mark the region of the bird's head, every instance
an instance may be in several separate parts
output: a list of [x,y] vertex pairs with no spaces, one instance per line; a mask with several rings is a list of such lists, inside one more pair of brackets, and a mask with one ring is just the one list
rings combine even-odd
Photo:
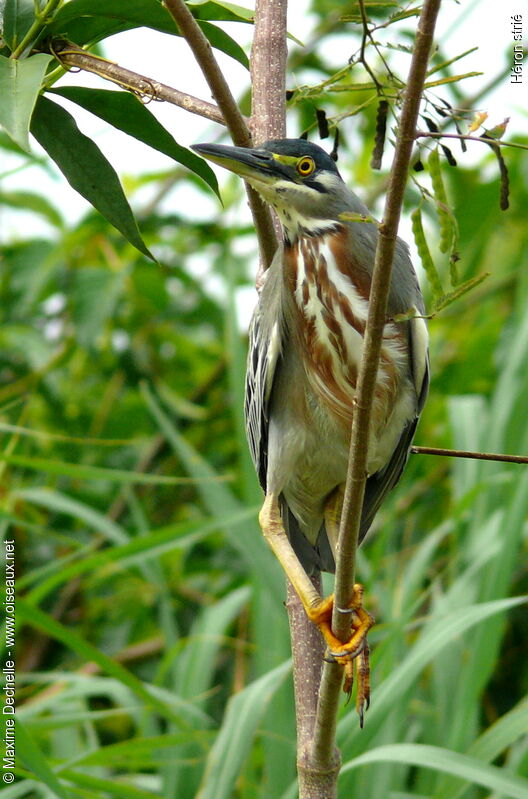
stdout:
[[271,140],[254,149],[212,144],[196,144],[191,148],[207,159],[239,175],[252,185],[277,212],[287,236],[290,240],[302,235],[309,236],[319,235],[340,225],[339,214],[350,209],[350,193],[343,182],[333,159],[319,146],[301,139]]

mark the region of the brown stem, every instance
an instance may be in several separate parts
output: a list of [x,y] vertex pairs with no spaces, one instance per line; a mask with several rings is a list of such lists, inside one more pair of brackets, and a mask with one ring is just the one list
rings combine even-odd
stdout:
[[285,76],[287,55],[286,36],[287,0],[256,0],[255,11],[255,29],[251,55],[252,101],[251,128],[256,145],[268,140],[284,138],[286,134],[285,108],[286,80]]
[[491,143],[498,146],[506,146],[526,150],[528,150],[528,145],[516,142],[506,141],[499,139],[491,139],[484,136],[475,136],[460,134],[453,134],[441,132],[429,132],[417,130],[415,134],[415,138],[432,138],[436,139],[447,138],[490,144]]
[[[286,71],[287,49],[286,43],[287,23],[287,0],[256,0],[255,11],[255,27],[250,62],[252,85],[252,109],[250,125],[255,143],[260,144],[267,140],[284,138],[286,134],[285,103],[286,87]],[[256,278],[257,290],[261,288],[265,272],[270,263],[261,260]],[[276,215],[271,213],[274,229],[274,248],[282,237],[281,227]]]
[[[339,750],[334,745],[331,759],[322,759],[312,750],[320,691],[331,701],[338,695],[341,676],[339,667],[329,669],[330,678],[338,676],[339,683],[335,692],[325,691],[321,682],[324,651],[323,639],[318,630],[308,619],[301,602],[292,586],[288,582],[288,600],[286,606],[288,610],[292,643],[293,668],[297,733],[297,762],[299,799],[336,799],[336,788],[341,762]],[[334,724],[333,729],[328,732],[334,742],[337,716],[337,702],[332,716]],[[319,575],[311,580],[321,593],[321,580]]]
[[186,40],[208,84],[212,94],[223,116],[234,143],[239,146],[251,147],[251,135],[214,55],[209,42],[205,36],[183,0],[165,0],[164,4],[175,21],[181,33]]
[[[323,784],[335,785],[339,764],[335,762],[336,774],[318,774],[309,762],[308,754],[315,721],[324,650],[323,640],[317,628],[309,621],[302,604],[292,585],[288,580],[286,606],[289,619],[292,648],[297,732],[297,761],[300,799],[318,799],[332,796],[321,789]],[[286,129],[285,114],[285,74],[287,53],[286,36],[287,0],[257,0],[255,10],[255,29],[251,57],[252,91],[252,109],[251,126],[256,144],[266,140],[284,138]],[[317,589],[321,591],[321,581],[319,574],[311,578]],[[262,263],[257,280],[257,288],[263,277]],[[276,231],[281,235],[279,226]]]
[[528,464],[528,456],[491,453],[474,451],[456,450],[440,448],[414,446],[410,449],[412,454],[420,454],[441,456],[463,458],[510,463],[524,464]]
[[[355,579],[355,559],[367,471],[367,457],[371,412],[385,321],[388,294],[398,226],[414,139],[416,125],[440,0],[425,0],[420,16],[403,104],[396,147],[387,194],[384,217],[380,226],[370,295],[369,312],[357,385],[352,430],[349,463],[338,547],[339,555],[337,561],[334,612],[332,623],[335,634],[344,640],[349,635],[350,623],[349,614],[340,613],[339,608],[347,608]],[[334,744],[327,732],[335,723],[329,715],[335,711],[336,702],[325,696],[326,692],[338,694],[340,680],[333,679],[324,673],[335,667],[325,663],[313,747],[313,752],[318,752],[323,763],[332,761]]]
[[225,124],[224,118],[219,108],[215,105],[202,100],[135,72],[122,67],[110,61],[88,53],[76,45],[65,40],[53,40],[52,45],[53,53],[59,62],[66,66],[85,70],[117,84],[122,87],[146,98],[169,102],[190,112],[201,116],[218,123]]
[[[208,41],[183,0],[165,0],[164,4],[174,19],[181,33],[187,41],[219,107],[235,145],[249,148],[252,144],[251,134],[216,60]],[[269,267],[276,249],[276,239],[271,214],[255,191],[246,184],[248,199],[257,234],[262,261]]]
[[[323,640],[317,628],[308,620],[302,604],[292,585],[288,581],[286,607],[288,614],[292,641],[293,673],[295,697],[297,726],[298,752],[304,751],[312,737],[317,706],[317,688],[320,682],[324,650]],[[321,579],[319,575],[311,579],[317,589],[321,592]]]

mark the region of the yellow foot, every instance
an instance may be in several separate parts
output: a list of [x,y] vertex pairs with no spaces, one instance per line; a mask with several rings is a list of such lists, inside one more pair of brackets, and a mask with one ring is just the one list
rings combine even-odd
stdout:
[[345,611],[351,613],[352,619],[352,634],[348,641],[342,642],[332,633],[331,624],[334,600],[333,594],[329,596],[308,610],[308,615],[312,622],[318,626],[328,646],[330,658],[345,667],[345,677],[343,689],[350,697],[354,680],[354,669],[356,673],[357,685],[356,706],[362,728],[363,724],[364,710],[368,709],[370,698],[370,677],[369,650],[367,640],[367,635],[374,622],[373,618],[362,606],[363,592],[363,586],[355,583],[352,601]]

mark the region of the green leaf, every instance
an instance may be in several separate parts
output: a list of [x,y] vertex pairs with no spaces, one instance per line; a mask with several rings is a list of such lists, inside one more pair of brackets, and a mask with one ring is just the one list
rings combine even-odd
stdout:
[[[280,572],[256,524],[221,525],[234,549],[238,550],[252,567],[256,576],[260,579],[271,596],[275,598],[281,596],[283,585]],[[145,383],[142,387],[142,392],[149,410],[175,453],[190,475],[199,480],[214,477],[216,472],[189,443],[182,435],[160,406],[156,398]],[[225,484],[213,481],[206,486],[199,483],[202,499],[211,514],[220,515],[224,513],[229,517],[245,507]]]
[[[133,4],[128,0],[114,0],[110,3],[105,0],[73,0],[60,8],[50,26],[52,34],[70,39],[80,45],[97,42],[114,34],[139,27],[144,27],[174,35],[180,35],[177,25],[168,11],[158,0],[135,0]],[[199,24],[212,46],[224,52],[248,68],[249,64],[247,56],[239,44],[221,29],[202,19]],[[241,14],[232,12],[229,16],[225,9],[220,17],[212,14],[206,19],[228,19],[241,22],[246,20]]]
[[[232,3],[215,0],[197,0],[199,2],[187,3],[193,15],[199,22],[202,27],[200,20],[234,21],[254,24],[255,13],[254,8],[247,8]],[[303,48],[304,44],[292,34],[287,33],[288,38]],[[207,34],[205,28],[203,32]]]
[[31,151],[28,136],[31,118],[46,69],[52,57],[52,55],[38,54],[24,60],[10,59],[0,55],[0,123],[11,138],[25,151]]
[[[107,769],[112,768],[120,768],[128,766],[133,758],[137,768],[137,763],[147,762],[150,767],[162,764],[171,753],[163,754],[164,749],[177,747],[188,742],[188,733],[166,733],[162,735],[136,738],[104,746],[76,758],[76,766],[103,766]],[[149,794],[149,796],[155,796],[159,799],[159,794]]]
[[[528,728],[528,702],[524,700],[491,725],[470,747],[467,754],[486,762],[492,761],[516,741],[526,735]],[[434,799],[459,799],[465,792],[468,785],[463,785],[456,791],[458,781],[450,780],[440,792],[435,793]]]
[[198,21],[198,25],[212,46],[230,56],[249,70],[249,60],[245,52],[239,44],[223,30],[215,25],[205,21]]
[[[193,483],[197,481],[193,478],[151,474],[73,463],[28,456],[12,455],[0,452],[0,460],[22,467],[51,474],[67,476],[77,480],[103,480],[125,485],[139,484],[144,485],[175,485]],[[220,480],[223,478],[219,477],[211,480]]]
[[485,763],[475,758],[435,746],[403,743],[380,746],[346,763],[341,770],[342,774],[367,764],[383,762],[392,762],[436,770],[465,779],[468,783],[482,786],[491,791],[506,796],[510,799],[525,799],[528,795],[528,780],[509,773],[503,769]]
[[136,97],[128,92],[80,87],[63,87],[52,91],[84,108],[123,132],[141,141],[191,170],[204,180],[219,197],[218,183],[214,172],[205,161],[186,148],[178,144],[171,134],[163,127],[145,105]]
[[[59,641],[86,661],[96,663],[103,672],[116,679],[125,686],[148,707],[152,708],[164,718],[169,719],[180,728],[188,728],[189,723],[184,716],[175,710],[174,704],[182,704],[186,709],[189,703],[182,703],[179,698],[167,691],[163,692],[158,689],[150,692],[140,680],[118,662],[99,650],[75,632],[57,621],[34,605],[27,602],[21,598],[17,598],[17,606],[20,619],[26,622],[28,626],[42,631],[55,640]],[[170,705],[166,700],[169,696],[175,700]],[[162,693],[166,695],[165,699],[159,698]]]
[[210,689],[216,663],[218,651],[222,643],[226,628],[230,625],[250,598],[249,586],[244,586],[226,595],[210,608],[206,608],[198,618],[191,630],[184,649],[178,657],[178,693],[183,698],[192,700],[198,697],[205,698],[206,691]]
[[62,228],[64,223],[61,215],[57,209],[42,195],[27,191],[15,191],[13,192],[0,192],[0,204],[14,208],[31,211],[42,216],[55,227]]
[[[374,734],[384,722],[391,710],[416,679],[423,668],[449,643],[470,629],[494,616],[528,601],[528,597],[514,597],[467,606],[448,614],[433,617],[425,627],[414,645],[403,660],[374,692],[366,729],[361,731],[363,738],[370,733]],[[350,714],[341,720],[338,726],[338,735],[341,740],[345,738],[354,739],[359,732],[354,717]]]
[[86,791],[79,793],[84,796],[96,797],[95,790],[98,796],[108,795],[117,797],[117,799],[159,799],[159,793],[153,793],[134,786],[129,784],[123,779],[119,779],[115,776],[110,779],[98,777],[74,770],[70,768],[62,770],[62,776],[73,784],[86,789],[89,789],[90,793]]
[[246,8],[232,3],[215,0],[202,0],[202,2],[197,2],[187,3],[196,19],[207,20],[239,21],[253,24],[255,13],[254,9]]
[[23,723],[17,718],[16,731],[17,755],[20,759],[39,779],[43,783],[48,787],[52,794],[60,799],[70,799],[70,794],[59,781],[51,769],[43,753],[27,731]]
[[119,545],[125,543],[130,539],[123,528],[104,514],[92,507],[57,491],[38,487],[34,488],[28,488],[17,493],[18,496],[28,502],[45,507],[55,512],[68,514],[81,521],[101,534],[109,541]]
[[79,130],[73,117],[60,106],[45,97],[40,96],[36,105],[31,124],[31,131],[37,140],[55,162],[73,188],[77,191],[89,202],[136,248],[151,259],[155,260],[143,241],[133,214],[115,171],[94,142]]
[[113,318],[118,300],[122,293],[126,272],[122,270],[114,271],[104,267],[94,267],[75,270],[70,291],[70,301],[72,312],[72,317],[75,324],[77,342],[80,346],[88,349],[94,346],[104,330],[108,320]]
[[231,799],[237,779],[246,758],[249,754],[258,725],[269,701],[291,668],[291,662],[287,661],[248,686],[229,700],[222,725],[208,758],[204,778],[197,799]]
[[[110,580],[113,573],[112,567],[125,568],[143,564],[168,552],[176,550],[185,551],[219,528],[221,523],[239,523],[247,520],[255,513],[253,508],[228,518],[199,521],[169,525],[160,529],[149,531],[148,535],[133,539],[126,544],[110,547],[91,555],[84,552],[77,553],[83,559],[70,563],[71,555],[21,576],[18,581],[20,588],[30,585],[38,579],[43,579],[28,595],[28,601],[38,603],[48,594],[60,585],[81,574],[95,575],[98,580],[102,580],[106,575]],[[104,574],[103,571],[108,565],[109,569]]]
[[35,18],[35,4],[33,0],[5,0],[3,12],[3,17],[2,36],[12,52],[15,49],[29,30]]

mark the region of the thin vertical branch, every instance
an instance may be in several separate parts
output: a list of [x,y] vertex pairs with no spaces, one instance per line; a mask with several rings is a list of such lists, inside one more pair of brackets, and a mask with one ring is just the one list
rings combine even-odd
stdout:
[[[336,635],[345,641],[350,632],[349,614],[340,613],[338,608],[345,608],[349,603],[355,578],[355,560],[367,471],[367,455],[372,405],[385,321],[388,295],[397,233],[427,66],[441,0],[425,0],[419,20],[399,126],[395,153],[388,188],[383,220],[380,226],[370,295],[369,312],[357,385],[348,470],[338,549],[333,626]],[[335,665],[325,664],[313,744],[311,751],[314,768],[330,767],[335,757],[334,748],[335,713],[341,677],[337,678]]]
[[[255,26],[251,57],[252,109],[250,125],[254,140],[257,145],[267,140],[284,138],[286,134],[286,120],[285,111],[287,47],[286,43],[287,25],[287,0],[256,0],[255,11]],[[256,278],[256,287],[260,290],[266,270],[270,262],[264,262],[262,258]],[[271,212],[275,233],[279,241],[282,236],[280,224],[275,214]]]
[[250,125],[256,145],[268,140],[284,138],[286,134],[285,101],[286,89],[286,71],[287,49],[286,42],[287,20],[287,0],[256,0],[255,11],[255,29],[251,57],[252,99],[252,113]]
[[[286,43],[287,21],[287,0],[257,0],[255,12],[255,31],[251,59],[252,89],[252,108],[251,127],[256,144],[266,140],[283,138],[286,133],[285,108],[285,83],[287,50]],[[297,759],[300,795],[301,799],[320,798],[320,777],[306,768],[306,756],[313,735],[324,651],[323,640],[318,630],[308,619],[301,602],[292,585],[288,581],[286,607],[288,612],[292,647],[297,737]],[[321,591],[320,574],[312,578],[315,586]],[[257,286],[262,278],[262,269],[257,277]],[[331,781],[335,783],[335,775]]]
[[[221,111],[233,141],[237,146],[248,147],[252,146],[252,138],[247,126],[222,72],[213,54],[210,44],[183,0],[164,0],[164,4],[174,19],[180,31],[189,45],[202,71],[217,104]],[[262,262],[267,265],[271,263],[277,244],[273,222],[269,211],[255,191],[246,184],[248,199],[258,238]]]

